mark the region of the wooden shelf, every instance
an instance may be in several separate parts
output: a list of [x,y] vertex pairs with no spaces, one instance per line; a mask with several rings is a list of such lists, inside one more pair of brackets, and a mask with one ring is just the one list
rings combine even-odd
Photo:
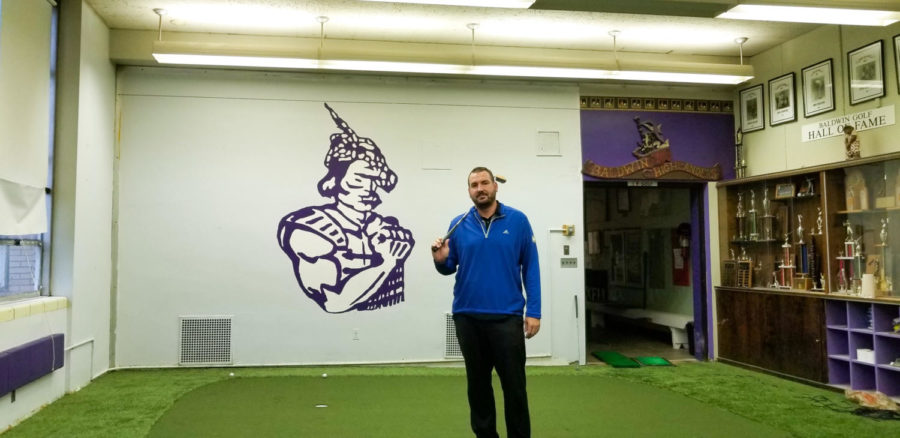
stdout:
[[839,214],[846,215],[857,214],[884,214],[889,213],[896,212],[900,211],[900,207],[887,207],[885,208],[875,208],[863,210],[839,210],[834,213]]

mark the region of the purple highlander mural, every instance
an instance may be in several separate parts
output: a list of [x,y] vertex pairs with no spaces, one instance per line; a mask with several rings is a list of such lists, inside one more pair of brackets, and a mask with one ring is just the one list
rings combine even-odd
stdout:
[[323,161],[328,173],[318,182],[318,193],[332,201],[323,205],[305,207],[288,214],[279,223],[277,235],[280,246],[292,263],[295,277],[301,290],[328,313],[339,313],[354,310],[373,310],[404,302],[404,264],[415,243],[411,232],[401,226],[396,218],[380,215],[374,211],[381,202],[377,189],[390,193],[397,184],[397,175],[389,168],[385,158],[376,144],[370,138],[360,137],[326,102],[325,106],[341,132],[330,135],[330,146]]

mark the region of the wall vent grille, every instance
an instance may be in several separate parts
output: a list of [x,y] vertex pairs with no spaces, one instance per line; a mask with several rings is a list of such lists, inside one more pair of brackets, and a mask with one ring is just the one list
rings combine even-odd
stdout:
[[448,313],[445,316],[446,335],[445,340],[445,358],[450,359],[462,359],[462,355],[456,334],[455,325],[452,314]]
[[232,321],[231,316],[181,316],[179,320],[180,332],[179,365],[203,365],[232,364],[231,342],[232,334]]

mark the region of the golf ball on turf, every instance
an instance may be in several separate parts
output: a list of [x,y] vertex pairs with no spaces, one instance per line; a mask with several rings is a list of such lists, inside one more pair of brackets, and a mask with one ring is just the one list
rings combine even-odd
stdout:
[[234,375],[234,373],[232,372],[228,374],[230,375],[228,376],[233,377]]
[[327,373],[323,373],[322,376],[322,378],[327,378]]

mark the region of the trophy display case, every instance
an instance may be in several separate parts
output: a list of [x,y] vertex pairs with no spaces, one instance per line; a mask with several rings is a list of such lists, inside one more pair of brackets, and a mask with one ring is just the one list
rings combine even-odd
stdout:
[[[894,256],[893,246],[900,246],[900,177],[900,153],[799,170],[719,183],[719,226],[721,265],[737,273],[724,278],[721,286],[847,296],[900,302],[900,285],[894,286],[895,275],[900,274],[900,254]],[[742,276],[740,267],[750,267],[749,278]]]
[[716,289],[718,358],[842,388],[878,390],[900,402],[900,284],[894,285],[900,275],[900,152],[718,183],[718,206],[721,283]]
[[722,254],[727,254],[722,265],[749,266],[749,278],[740,275],[723,279],[723,286],[733,287],[824,292],[827,286],[827,275],[823,275],[824,258],[822,249],[826,244],[827,217],[824,208],[822,189],[824,175],[820,173],[804,173],[793,175],[784,175],[769,179],[754,178],[720,185],[720,239]]

